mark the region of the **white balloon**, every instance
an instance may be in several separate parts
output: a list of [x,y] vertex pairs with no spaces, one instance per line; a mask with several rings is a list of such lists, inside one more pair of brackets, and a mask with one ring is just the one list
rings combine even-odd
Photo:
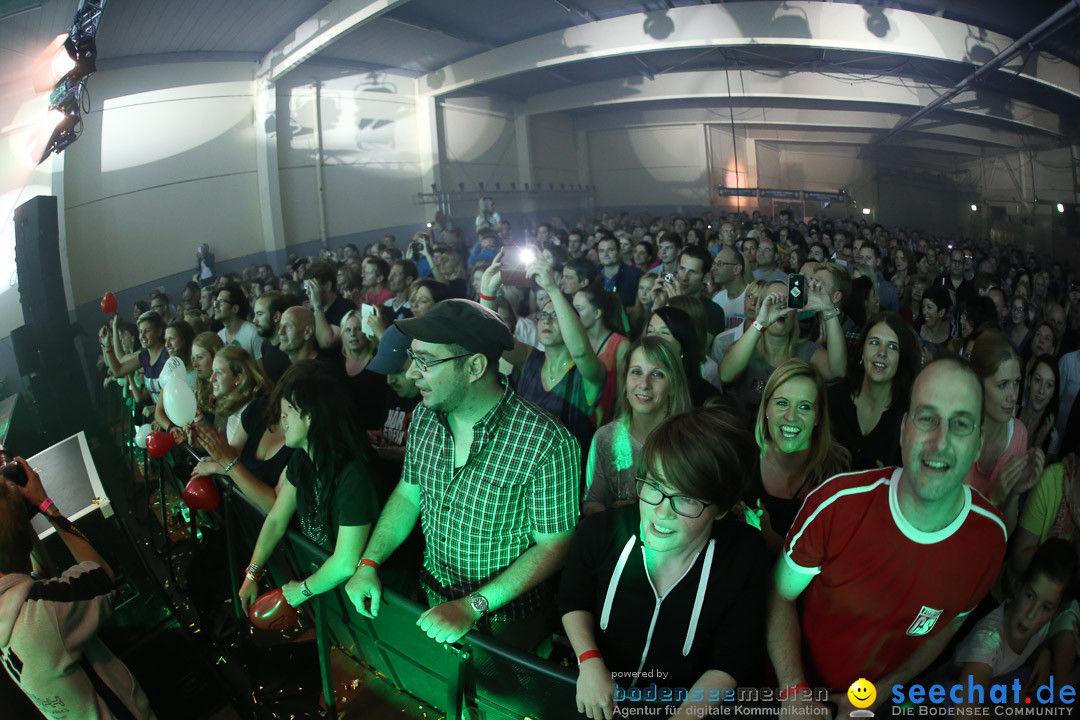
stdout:
[[150,424],[143,424],[137,428],[134,438],[135,443],[139,448],[146,449],[146,441],[148,436],[151,432],[152,428]]
[[194,420],[197,410],[197,404],[194,392],[186,382],[169,382],[162,392],[162,401],[165,412],[173,424],[181,426],[187,426]]
[[184,378],[186,381],[186,370],[183,362],[179,357],[173,356],[167,359],[159,376],[159,380],[163,388],[168,385],[174,378]]

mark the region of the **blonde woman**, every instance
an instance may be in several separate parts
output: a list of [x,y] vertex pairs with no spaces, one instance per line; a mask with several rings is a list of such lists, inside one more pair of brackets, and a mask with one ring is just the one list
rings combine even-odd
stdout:
[[616,419],[600,428],[594,436],[589,452],[586,471],[586,495],[582,505],[584,515],[632,503],[636,500],[635,481],[638,460],[646,437],[668,416],[684,412],[691,407],[689,391],[681,360],[673,344],[653,335],[641,338],[632,345],[625,361],[621,365],[624,390],[617,400]]
[[750,496],[754,512],[759,514],[761,528],[767,545],[773,553],[778,553],[806,495],[826,479],[849,469],[851,460],[849,452],[833,439],[829,418],[828,397],[824,377],[812,364],[800,359],[790,359],[773,372],[765,386],[756,419],[755,436],[760,452],[759,462],[751,480]]
[[230,345],[222,348],[214,357],[211,384],[213,395],[213,410],[217,418],[217,424],[224,423],[228,444],[238,451],[247,439],[241,424],[241,413],[256,396],[266,394],[271,390],[271,384],[252,355],[239,346]]

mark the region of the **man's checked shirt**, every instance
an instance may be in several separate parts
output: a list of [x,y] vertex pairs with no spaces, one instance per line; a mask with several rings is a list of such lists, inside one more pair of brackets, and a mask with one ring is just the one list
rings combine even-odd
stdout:
[[[535,405],[518,397],[507,383],[501,401],[475,425],[467,463],[456,471],[454,441],[445,415],[418,404],[410,428],[402,480],[420,487],[421,524],[426,543],[424,573],[451,592],[449,599],[463,597],[497,575],[534,544],[532,533],[553,534],[573,530],[578,517],[581,447],[568,430]],[[499,610],[512,618],[522,617],[538,607],[541,595],[538,587]]]

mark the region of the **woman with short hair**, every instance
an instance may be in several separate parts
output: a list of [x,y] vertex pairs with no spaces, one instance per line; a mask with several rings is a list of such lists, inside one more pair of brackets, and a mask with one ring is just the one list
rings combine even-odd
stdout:
[[[752,439],[733,415],[722,410],[698,408],[666,418],[644,441],[636,484],[638,503],[585,517],[576,529],[561,580],[559,606],[563,624],[580,666],[576,690],[577,710],[592,718],[611,717],[614,711],[613,686],[650,685],[701,692],[705,699],[681,701],[682,711],[702,715],[719,703],[723,692],[738,685],[756,686],[764,652],[763,635],[770,562],[760,534],[745,524],[735,510],[747,487],[742,469],[753,463],[756,455]],[[643,674],[643,668],[662,668],[665,674]],[[655,714],[664,716],[675,708],[662,707]]]

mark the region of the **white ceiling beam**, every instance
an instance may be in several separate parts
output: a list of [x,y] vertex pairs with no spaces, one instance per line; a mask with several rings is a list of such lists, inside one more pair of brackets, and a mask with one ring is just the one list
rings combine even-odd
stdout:
[[[662,13],[641,13],[607,19],[537,36],[481,53],[439,69],[418,79],[421,92],[440,95],[527,71],[604,58],[671,50],[754,46],[766,53],[769,47],[799,47],[823,50],[859,51],[953,62],[974,66],[972,51],[980,58],[992,56],[1011,45],[1014,39],[963,23],[934,16],[895,9],[881,10],[890,27],[882,38],[867,29],[867,13],[860,4],[793,1],[785,2],[749,2],[681,7]],[[1076,66],[1041,52],[1039,61],[1030,62],[1019,76],[1080,98],[1080,76]],[[1017,74],[1019,59],[997,72]]]
[[[941,93],[945,88],[871,80],[854,82],[807,71],[782,74],[753,71],[732,72],[727,76],[710,70],[665,74],[652,79],[636,77],[585,84],[536,95],[521,105],[521,112],[528,115],[606,106],[620,106],[655,102],[724,100],[729,96],[743,100],[773,100],[815,102],[825,105],[856,104],[864,107],[868,104],[898,105],[916,108],[925,106]],[[1056,114],[1019,101],[1003,98],[991,107],[985,106],[973,91],[960,94],[943,114],[954,113],[975,122],[991,120],[1016,126],[1021,131],[1060,135],[1060,118]]]
[[[831,109],[751,106],[734,108],[734,123],[740,128],[746,128],[749,137],[782,140],[789,130],[815,129],[827,132],[865,131],[886,132],[903,118],[904,114],[851,108]],[[716,104],[711,106],[683,107],[630,107],[610,108],[580,115],[575,119],[575,127],[585,132],[607,129],[656,125],[715,124],[723,128],[731,122],[727,105]],[[1031,145],[1031,136],[1002,129],[972,125],[960,122],[921,126],[913,136],[936,136],[989,148],[1023,148]]]
[[361,26],[402,5],[409,0],[334,0],[297,27],[261,60],[257,77],[274,82],[306,60],[325,49],[342,37]]

